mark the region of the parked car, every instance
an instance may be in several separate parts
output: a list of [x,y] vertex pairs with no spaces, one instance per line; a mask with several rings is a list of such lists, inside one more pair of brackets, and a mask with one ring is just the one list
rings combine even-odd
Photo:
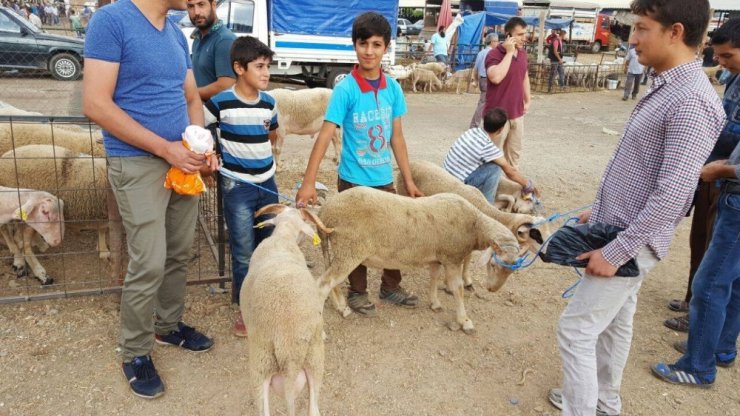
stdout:
[[397,36],[406,35],[408,35],[408,28],[412,26],[412,23],[408,20],[403,18],[399,18],[398,20],[397,18]]
[[424,27],[424,23],[423,19],[419,20],[409,27],[408,32],[409,35],[418,35],[423,31]]
[[40,30],[24,18],[11,9],[4,7],[0,7],[0,69],[37,70],[48,71],[55,79],[72,81],[80,78],[83,68],[83,59],[84,41],[80,39],[48,34]]

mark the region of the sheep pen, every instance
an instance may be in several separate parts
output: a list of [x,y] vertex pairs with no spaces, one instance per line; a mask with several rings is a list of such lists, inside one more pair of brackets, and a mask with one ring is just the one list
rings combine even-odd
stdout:
[[[326,363],[320,403],[323,416],[366,415],[406,415],[537,416],[560,413],[547,400],[547,390],[558,385],[562,376],[555,331],[558,317],[567,302],[560,294],[577,280],[573,270],[537,262],[520,276],[512,277],[499,292],[468,294],[464,300],[478,332],[474,337],[447,330],[448,315],[431,313],[426,303],[429,280],[427,269],[403,271],[403,287],[420,295],[422,304],[416,311],[379,304],[378,317],[366,319],[355,315],[346,320],[329,309],[324,315]],[[132,396],[120,372],[120,361],[115,349],[119,333],[116,295],[107,295],[0,305],[0,358],[7,381],[0,392],[0,414],[90,414],[127,415],[133,412],[237,415],[258,413],[250,400],[248,379],[244,371],[249,357],[246,342],[231,335],[231,296],[200,286],[187,287],[186,314],[194,325],[216,338],[216,348],[207,354],[186,354],[175,349],[154,348],[155,361],[168,389],[163,398],[145,402]],[[530,113],[526,115],[521,166],[545,193],[549,215],[592,203],[601,174],[619,138],[602,133],[602,127],[620,132],[635,102],[621,102],[622,90],[572,94],[534,95]],[[689,250],[687,218],[677,230],[669,256],[653,270],[640,291],[632,349],[622,383],[623,415],[638,415],[669,412],[677,416],[734,414],[740,371],[721,369],[713,389],[696,392],[669,386],[649,375],[648,365],[657,360],[678,358],[670,344],[686,336],[661,327],[662,320],[675,316],[664,305],[685,292]],[[427,160],[440,165],[450,145],[468,126],[478,95],[434,94],[406,94],[408,109],[403,125],[411,161]],[[313,141],[293,139],[283,152],[284,169],[277,175],[279,191],[293,198],[295,184],[302,176]],[[64,265],[80,276],[95,269],[98,259],[69,256]],[[335,191],[336,173],[333,161],[325,158],[317,179]],[[302,246],[314,277],[323,271],[322,255],[312,246]],[[66,235],[62,247],[94,249],[96,236],[84,235],[87,245],[79,246],[75,235]],[[194,274],[210,254],[194,249],[189,269]],[[374,298],[379,288],[379,271],[369,269],[368,290]],[[0,283],[7,294],[16,280],[7,263]],[[440,301],[447,311],[454,307],[454,299],[440,292]],[[273,414],[287,414],[282,400],[273,400]],[[298,409],[306,409],[307,399],[297,399]],[[482,269],[472,269],[476,280],[483,278]],[[49,270],[57,260],[49,258],[44,264]],[[45,79],[50,88],[60,83]]]

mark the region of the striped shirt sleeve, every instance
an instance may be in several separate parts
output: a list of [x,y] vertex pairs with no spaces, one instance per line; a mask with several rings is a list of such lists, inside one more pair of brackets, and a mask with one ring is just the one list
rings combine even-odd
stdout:
[[217,106],[212,99],[206,102],[204,106],[204,112],[205,126],[208,127],[212,125],[218,124],[219,120],[219,110]]

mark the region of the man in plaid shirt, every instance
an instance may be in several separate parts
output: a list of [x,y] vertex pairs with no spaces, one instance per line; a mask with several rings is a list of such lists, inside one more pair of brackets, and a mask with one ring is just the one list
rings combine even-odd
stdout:
[[[653,68],[653,83],[631,114],[620,142],[605,170],[591,211],[581,215],[580,222],[603,223],[623,228],[616,238],[601,249],[581,254],[578,259],[588,259],[586,274],[560,319],[558,333],[564,376],[562,389],[552,389],[549,399],[554,405],[563,409],[563,416],[617,415],[621,412],[620,385],[631,343],[633,318],[639,289],[647,273],[666,255],[676,226],[689,209],[701,169],[724,125],[725,117],[721,102],[695,58],[696,49],[701,44],[710,17],[708,0],[633,0],[631,7],[636,19],[630,43],[635,44],[639,62]],[[618,267],[635,258],[641,273],[635,278],[614,277]]]

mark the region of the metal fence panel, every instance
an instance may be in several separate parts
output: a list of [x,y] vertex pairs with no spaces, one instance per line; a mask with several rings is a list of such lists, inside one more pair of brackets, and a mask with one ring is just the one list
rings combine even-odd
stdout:
[[[17,187],[48,191],[64,201],[64,240],[57,247],[46,247],[42,239],[25,234],[22,221],[17,220],[1,226],[11,241],[0,238],[6,247],[0,248],[0,263],[4,273],[0,286],[0,303],[7,303],[120,291],[127,261],[125,238],[120,219],[107,179],[107,166],[102,147],[100,129],[85,118],[73,117],[21,116],[0,116],[0,185],[11,189],[1,189],[0,198],[11,204],[11,210],[19,210],[21,206]],[[196,237],[192,248],[187,277],[189,284],[222,283],[227,281],[227,253],[218,192],[213,187],[200,200]],[[38,262],[36,266],[28,252],[10,252],[13,240],[32,249]],[[46,278],[54,279],[52,284],[43,284],[37,277]]]

